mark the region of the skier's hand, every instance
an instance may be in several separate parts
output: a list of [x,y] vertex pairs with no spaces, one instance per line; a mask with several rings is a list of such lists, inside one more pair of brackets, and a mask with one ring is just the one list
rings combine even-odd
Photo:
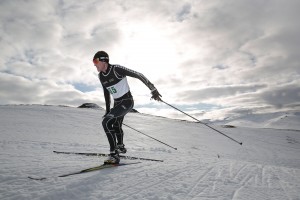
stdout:
[[152,95],[151,99],[153,99],[157,101],[162,101],[161,98],[162,96],[161,95],[156,88],[155,89],[151,91]]

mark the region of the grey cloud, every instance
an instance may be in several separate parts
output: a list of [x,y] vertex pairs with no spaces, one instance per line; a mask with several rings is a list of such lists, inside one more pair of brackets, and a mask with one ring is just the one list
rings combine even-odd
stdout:
[[32,86],[31,83],[24,78],[20,77],[17,77],[13,75],[9,75],[1,73],[0,74],[0,97],[1,104],[18,103],[25,103],[30,102],[32,101],[32,97],[36,95],[35,90],[32,90]]
[[185,4],[184,4],[176,14],[176,17],[177,21],[181,22],[188,18],[189,14],[190,16],[192,6],[190,5],[192,4],[187,3]]
[[109,16],[115,13],[106,9],[101,10],[101,4],[97,4],[98,6],[94,7],[87,3],[75,2],[68,4],[65,2],[59,4],[55,1],[48,2],[42,1],[10,1],[1,1],[1,28],[0,32],[1,36],[0,44],[3,49],[0,61],[0,70],[29,78],[48,79],[58,81],[79,82],[83,81],[81,73],[90,72],[90,70],[81,69],[77,66],[85,59],[90,62],[92,56],[100,47],[107,48],[118,42],[120,33],[113,19],[104,22],[102,15],[104,14]]
[[215,66],[211,67],[214,69],[222,70],[227,69],[231,66],[220,64]]
[[290,85],[285,85],[279,86],[269,89],[266,91],[261,93],[261,97],[267,104],[272,105],[278,108],[281,108],[287,106],[292,107],[292,105],[299,106],[300,104],[300,84],[288,84]]
[[[26,103],[30,104],[34,103],[41,104],[64,104],[68,105],[77,106],[86,101],[91,101],[91,97],[87,98],[87,95],[76,90],[75,90],[73,86],[66,84],[58,84],[52,81],[42,80],[30,80],[22,77],[0,73],[0,104],[19,104]],[[97,97],[92,98],[94,101],[102,104]]]
[[[53,43],[61,33],[62,29],[60,25],[57,23],[56,18],[50,16],[53,11],[53,5],[50,5],[44,2],[22,1],[18,1],[18,4],[14,1],[3,1],[7,3],[2,6],[1,12],[5,11],[1,19],[2,25],[1,34],[6,42],[10,42],[19,50],[21,50],[17,48],[42,48],[46,46],[51,49]],[[39,8],[32,10],[33,7]],[[11,15],[12,10],[14,14]],[[11,13],[7,13],[8,10]]]
[[[178,24],[180,28],[180,39],[186,42],[181,46],[182,52],[183,66],[180,71],[187,76],[189,81],[184,82],[186,85],[197,86],[204,89],[182,92],[178,94],[178,99],[182,99],[183,94],[187,96],[184,100],[196,101],[213,98],[215,102],[220,102],[225,101],[231,97],[231,106],[241,105],[244,100],[244,105],[253,108],[257,105],[262,104],[266,106],[282,105],[297,104],[297,97],[295,89],[292,85],[286,86],[286,89],[290,88],[295,94],[291,92],[282,93],[273,88],[274,85],[280,85],[295,81],[299,83],[300,78],[299,57],[299,38],[300,28],[296,18],[300,15],[296,8],[300,6],[298,1],[291,0],[287,2],[277,1],[235,1],[213,2],[204,6],[198,12],[197,6],[192,8],[194,18],[190,19],[188,23],[182,24]],[[245,85],[264,85],[257,90],[245,89],[246,94],[240,93],[227,87],[216,89],[214,85]],[[278,98],[278,102],[271,101],[274,94],[286,94],[282,97]],[[267,88],[271,90],[262,95],[261,91]],[[196,56],[191,58],[187,54],[192,54]]]
[[[119,32],[114,10],[104,9],[99,2],[94,6],[87,2],[73,2],[70,4],[64,1],[0,1],[0,17],[1,15],[0,44],[2,48],[0,62],[1,78],[1,103],[45,103],[76,104],[76,102],[98,100],[91,95],[87,95],[78,91],[69,84],[74,83],[84,83],[90,85],[99,85],[99,82],[93,71],[91,60],[92,55],[101,47],[106,48],[113,45],[119,41]],[[102,16],[113,18],[108,20]],[[110,5],[109,0],[106,5]],[[86,64],[85,58],[89,64]]]
[[261,89],[266,87],[266,85],[239,85],[237,86],[228,86],[210,87],[197,90],[189,90],[182,92],[177,96],[180,96],[180,101],[191,102],[204,101],[212,99],[229,97],[245,93],[252,93],[256,92]]
[[[296,110],[300,110],[300,96],[299,83],[295,82],[290,84],[284,85],[271,85],[262,88],[254,92],[239,93],[235,95],[222,96],[219,98],[204,100],[203,101],[217,104],[226,107],[219,115],[226,116],[236,116],[242,114],[270,112],[275,112],[279,110],[283,111]],[[221,112],[215,110],[212,112]],[[246,112],[240,112],[240,110],[244,111]]]

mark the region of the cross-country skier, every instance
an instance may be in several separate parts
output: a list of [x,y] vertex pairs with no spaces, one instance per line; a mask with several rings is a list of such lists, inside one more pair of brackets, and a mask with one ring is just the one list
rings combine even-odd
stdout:
[[[150,89],[152,94],[152,98],[158,101],[161,101],[161,95],[152,83],[142,74],[119,65],[113,65],[109,63],[109,55],[104,51],[98,51],[93,58],[93,62],[99,72],[98,76],[103,87],[104,92],[104,96],[106,104],[106,112],[103,118],[102,124],[110,145],[110,155],[107,160],[104,161],[104,164],[114,164],[120,162],[119,153],[125,153],[127,151],[123,142],[123,136],[122,123],[125,115],[133,108],[134,102],[133,98],[130,91],[126,76],[136,78],[140,80]],[[111,99],[109,98],[111,94],[114,99],[114,104],[113,108],[110,108]]]

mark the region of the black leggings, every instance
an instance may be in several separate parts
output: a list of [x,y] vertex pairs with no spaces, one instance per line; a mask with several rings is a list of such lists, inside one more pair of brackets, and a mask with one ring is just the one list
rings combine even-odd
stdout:
[[132,98],[128,98],[117,101],[114,102],[114,106],[110,111],[104,118],[102,122],[103,127],[108,139],[110,146],[110,151],[113,152],[116,150],[116,145],[119,144],[123,144],[123,136],[122,123],[125,115],[133,108],[134,102]]

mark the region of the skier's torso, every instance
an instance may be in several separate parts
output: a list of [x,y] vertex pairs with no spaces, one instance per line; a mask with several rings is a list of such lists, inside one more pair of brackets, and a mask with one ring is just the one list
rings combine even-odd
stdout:
[[99,78],[102,85],[104,89],[105,90],[111,94],[115,100],[120,98],[124,96],[125,97],[132,97],[130,91],[126,76],[131,76],[129,77],[137,78],[143,82],[151,91],[155,88],[153,84],[142,74],[133,70],[127,68],[119,65],[113,65],[109,64],[106,73],[100,72],[99,74]]
[[107,69],[106,73],[102,73],[104,72],[99,73],[99,78],[104,88],[106,88],[113,97],[115,99],[117,99],[121,97],[130,91],[130,89],[127,80],[126,75],[119,72],[123,72],[119,69],[121,69],[124,67],[117,65],[109,65],[108,69]]

